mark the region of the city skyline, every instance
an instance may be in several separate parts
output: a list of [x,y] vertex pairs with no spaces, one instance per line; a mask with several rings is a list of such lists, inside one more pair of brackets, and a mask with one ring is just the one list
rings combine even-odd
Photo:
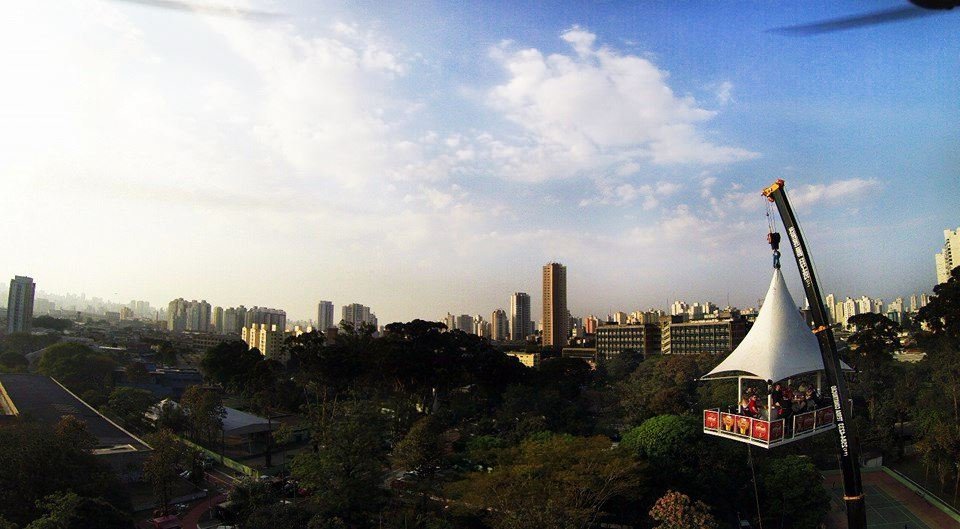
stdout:
[[[954,204],[960,203],[955,147],[960,141],[960,109],[954,104],[960,69],[944,67],[943,57],[960,54],[950,15],[802,39],[767,32],[770,28],[856,13],[857,5],[800,5],[774,10],[765,5],[573,4],[549,11],[522,3],[384,5],[366,2],[295,5],[280,23],[231,20],[115,2],[92,1],[60,4],[17,2],[0,23],[0,59],[10,79],[0,89],[3,182],[13,189],[28,189],[34,201],[12,192],[0,197],[0,209],[28,229],[9,231],[11,251],[0,257],[0,274],[33,276],[49,292],[85,292],[108,300],[145,299],[158,308],[181,296],[225,307],[243,304],[283,307],[296,319],[313,319],[318,299],[369,302],[383,322],[435,317],[453,308],[488,315],[513,291],[537,292],[541,264],[556,260],[569,266],[569,310],[583,315],[697,299],[750,307],[764,293],[769,262],[760,189],[782,176],[804,226],[824,291],[859,292],[886,299],[931,289],[936,280],[930,256],[943,246],[942,230],[958,226]],[[249,224],[264,234],[250,252],[241,228]],[[793,295],[800,296],[795,270],[783,267]],[[539,296],[533,296],[531,313],[541,313]]]

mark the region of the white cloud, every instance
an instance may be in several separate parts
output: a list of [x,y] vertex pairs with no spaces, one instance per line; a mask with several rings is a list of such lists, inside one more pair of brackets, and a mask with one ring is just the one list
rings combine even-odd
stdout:
[[[514,161],[520,175],[535,180],[571,176],[584,170],[603,168],[615,164],[621,168],[634,161],[647,161],[657,164],[722,164],[756,157],[757,153],[741,148],[714,144],[704,138],[701,126],[715,116],[716,112],[702,108],[693,98],[677,96],[667,83],[668,75],[647,58],[618,52],[609,47],[595,47],[596,35],[575,26],[560,36],[573,48],[575,55],[554,54],[546,56],[537,49],[513,49],[512,44],[502,44],[490,54],[509,74],[508,80],[490,91],[488,102],[526,132],[523,152],[527,159]],[[545,159],[557,160],[557,164],[538,170]]]
[[732,99],[733,84],[729,81],[723,81],[714,87],[715,91],[715,97],[718,103],[725,105],[729,103]]
[[787,187],[787,192],[792,204],[801,207],[822,203],[836,204],[844,201],[855,200],[864,194],[872,192],[881,188],[881,182],[875,179],[852,178],[819,184],[804,184],[795,188]]

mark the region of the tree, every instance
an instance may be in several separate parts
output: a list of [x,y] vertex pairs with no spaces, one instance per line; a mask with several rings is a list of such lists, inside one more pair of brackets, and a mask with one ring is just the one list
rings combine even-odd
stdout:
[[187,457],[187,449],[170,430],[162,430],[148,437],[148,441],[153,449],[149,456],[144,463],[144,475],[151,484],[164,513],[166,513],[173,493],[173,486],[179,478],[180,469]]
[[857,330],[846,340],[850,347],[850,360],[858,372],[858,382],[854,387],[862,393],[868,404],[868,413],[871,420],[877,419],[878,407],[892,396],[891,387],[898,377],[894,363],[893,353],[900,348],[900,341],[898,337],[899,326],[884,316],[876,313],[865,313],[850,317],[848,323]]
[[635,494],[643,484],[642,466],[626,451],[611,448],[610,439],[600,436],[587,438],[558,435],[526,440],[517,447],[506,448],[497,458],[499,464],[490,472],[475,472],[450,487],[451,492],[459,496],[464,504],[479,509],[495,529],[514,529],[534,527],[546,529],[562,529],[585,528],[595,521],[610,500],[618,496]]
[[809,459],[801,456],[790,455],[782,458],[768,460],[761,470],[758,481],[760,486],[762,511],[765,518],[771,525],[791,529],[817,529],[830,507],[829,497],[822,484],[822,477]]
[[952,404],[954,421],[960,423],[960,266],[953,269],[947,282],[935,286],[933,295],[926,306],[921,307],[916,319],[931,331],[929,336],[923,336],[920,340],[927,352],[926,359],[930,364],[934,382],[939,386],[943,394],[948,396]]
[[90,528],[107,529],[129,529],[133,524],[132,518],[109,503],[100,499],[82,497],[72,492],[54,494],[46,497],[40,504],[45,512],[42,516],[29,524],[23,529],[86,529]]
[[232,391],[242,391],[246,386],[246,382],[257,365],[263,361],[263,357],[259,350],[251,349],[243,341],[231,340],[222,342],[206,350],[201,362],[201,367],[206,377]]
[[44,328],[62,332],[72,328],[74,322],[68,319],[64,319],[56,318],[48,315],[44,315],[33,318],[33,326],[39,328]]
[[149,381],[149,373],[144,363],[140,362],[133,362],[125,367],[125,374],[126,378],[130,383],[137,384],[144,383]]
[[112,385],[112,376],[117,364],[110,356],[97,352],[85,345],[76,343],[67,342],[49,346],[41,357],[38,366],[39,372],[54,378],[72,391],[82,396],[87,392],[94,392],[105,397]]
[[110,393],[104,412],[116,418],[127,427],[138,430],[144,429],[147,425],[145,414],[156,401],[155,397],[149,391],[128,387],[117,387]]
[[439,420],[432,416],[426,416],[416,421],[407,434],[394,448],[392,456],[393,463],[396,468],[416,471],[429,480],[433,477],[444,459],[444,453],[445,443],[442,437],[443,430]]
[[10,351],[0,353],[0,372],[8,372],[10,373],[25,372],[29,364],[26,358],[21,353]]
[[124,488],[118,483],[114,472],[85,448],[93,444],[83,440],[85,433],[72,421],[65,421],[56,430],[36,424],[16,423],[0,427],[0,513],[0,517],[22,526],[40,517],[45,510],[37,503],[52,494],[70,492],[86,498],[99,498],[117,507],[125,508],[127,504]]
[[54,434],[65,443],[79,448],[85,450],[93,449],[97,444],[97,439],[88,430],[85,422],[72,415],[64,415],[54,428]]
[[214,388],[203,387],[194,385],[187,388],[181,397],[180,405],[184,412],[193,437],[197,440],[208,445],[216,442],[223,427],[223,420],[226,416],[226,412],[220,393]]
[[628,424],[638,424],[647,418],[662,414],[681,414],[691,409],[696,402],[697,380],[704,370],[698,365],[698,359],[688,355],[667,355],[660,357],[652,357],[642,363],[627,380],[619,385],[619,391],[625,414],[625,419]]
[[386,421],[378,406],[365,402],[339,403],[330,418],[315,425],[314,451],[298,454],[293,460],[291,466],[292,474],[300,481],[300,485],[316,493],[311,497],[321,514],[330,517],[339,517],[346,521],[361,523],[366,522],[372,513],[377,512],[384,499],[383,477],[387,462]]
[[669,491],[658,499],[649,513],[650,517],[659,523],[655,529],[717,529],[719,525],[716,520],[710,513],[707,505],[700,501],[694,501],[687,495],[674,491]]
[[624,434],[621,440],[621,446],[650,461],[658,467],[669,466],[672,473],[678,473],[680,468],[690,464],[701,455],[696,452],[695,447],[701,432],[701,425],[693,416],[661,415],[646,420],[640,426],[636,427]]
[[60,336],[51,334],[37,335],[33,335],[29,333],[20,332],[7,335],[0,342],[0,351],[13,352],[23,355],[41,350],[60,341]]

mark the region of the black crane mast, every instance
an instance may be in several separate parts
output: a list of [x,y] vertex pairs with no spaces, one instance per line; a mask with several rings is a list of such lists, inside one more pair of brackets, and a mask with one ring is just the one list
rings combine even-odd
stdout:
[[[865,503],[859,464],[859,444],[854,431],[847,429],[847,419],[851,417],[852,411],[833,332],[830,326],[809,252],[803,239],[795,216],[785,193],[784,180],[780,179],[761,193],[776,205],[797,263],[814,324],[814,332],[817,338],[824,366],[825,375],[834,409],[840,461],[843,478],[843,497],[846,508],[849,529],[866,529]],[[779,265],[779,234],[770,234],[777,236],[768,238],[774,251],[775,264]]]

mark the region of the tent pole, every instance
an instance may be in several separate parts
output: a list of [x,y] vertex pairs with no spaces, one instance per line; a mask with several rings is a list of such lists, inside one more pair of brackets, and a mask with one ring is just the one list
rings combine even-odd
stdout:
[[740,405],[742,401],[743,396],[742,389],[742,377],[738,377],[738,392],[736,405],[737,407],[737,414],[743,413],[742,412]]

